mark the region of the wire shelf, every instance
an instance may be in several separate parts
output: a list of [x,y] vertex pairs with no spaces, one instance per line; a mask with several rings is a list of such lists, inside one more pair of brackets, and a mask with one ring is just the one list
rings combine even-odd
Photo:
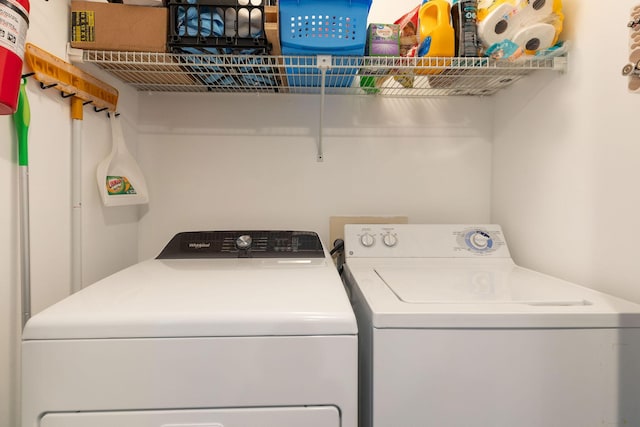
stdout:
[[457,57],[449,58],[359,57],[323,56],[271,56],[247,55],[181,54],[87,50],[82,52],[82,61],[94,64],[140,91],[169,92],[287,93],[292,94],[304,94],[315,93],[400,97],[469,96],[489,96],[537,70],[566,71],[566,57],[542,58],[530,57],[513,62],[486,58]]

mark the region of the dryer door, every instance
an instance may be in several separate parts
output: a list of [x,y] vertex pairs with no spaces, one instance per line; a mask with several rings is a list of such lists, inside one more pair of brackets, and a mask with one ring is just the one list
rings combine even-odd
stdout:
[[226,409],[147,411],[102,412],[80,413],[63,413],[47,414],[41,419],[40,426],[45,427],[297,427],[301,426],[310,427],[340,427],[340,421],[339,410],[335,407],[329,406],[319,406],[315,407],[267,408],[248,408]]

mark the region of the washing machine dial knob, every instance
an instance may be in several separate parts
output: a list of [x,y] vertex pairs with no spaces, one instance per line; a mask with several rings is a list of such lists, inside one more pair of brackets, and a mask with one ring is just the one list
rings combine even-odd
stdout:
[[384,234],[382,239],[385,246],[390,247],[395,247],[398,242],[397,235],[390,232],[388,232]]
[[252,240],[251,236],[247,235],[240,235],[236,240],[236,247],[239,249],[243,250],[251,248]]
[[485,249],[487,248],[489,243],[490,237],[483,233],[477,232],[472,235],[470,239],[470,243],[477,249]]
[[365,233],[360,236],[360,240],[361,244],[365,247],[372,247],[375,243],[375,238],[372,234],[368,233]]

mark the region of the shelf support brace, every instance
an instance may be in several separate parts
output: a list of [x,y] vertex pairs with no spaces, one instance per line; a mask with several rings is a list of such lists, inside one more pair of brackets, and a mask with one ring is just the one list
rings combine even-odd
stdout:
[[317,162],[323,162],[323,135],[325,100],[326,76],[327,70],[331,68],[331,61],[332,63],[331,55],[317,55],[317,64],[321,74],[320,99],[320,108],[319,125],[317,145]]

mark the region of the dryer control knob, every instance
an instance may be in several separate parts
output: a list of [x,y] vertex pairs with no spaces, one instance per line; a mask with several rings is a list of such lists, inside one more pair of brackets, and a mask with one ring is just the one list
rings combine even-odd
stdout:
[[395,247],[398,242],[397,235],[390,232],[387,232],[387,233],[383,235],[383,239],[382,239],[385,246],[390,247]]
[[372,234],[368,233],[365,233],[360,236],[360,241],[362,245],[366,247],[370,247],[374,245],[375,243],[375,238]]
[[237,248],[242,250],[250,248],[252,243],[252,240],[251,236],[247,235],[240,235],[236,240],[236,246]]

